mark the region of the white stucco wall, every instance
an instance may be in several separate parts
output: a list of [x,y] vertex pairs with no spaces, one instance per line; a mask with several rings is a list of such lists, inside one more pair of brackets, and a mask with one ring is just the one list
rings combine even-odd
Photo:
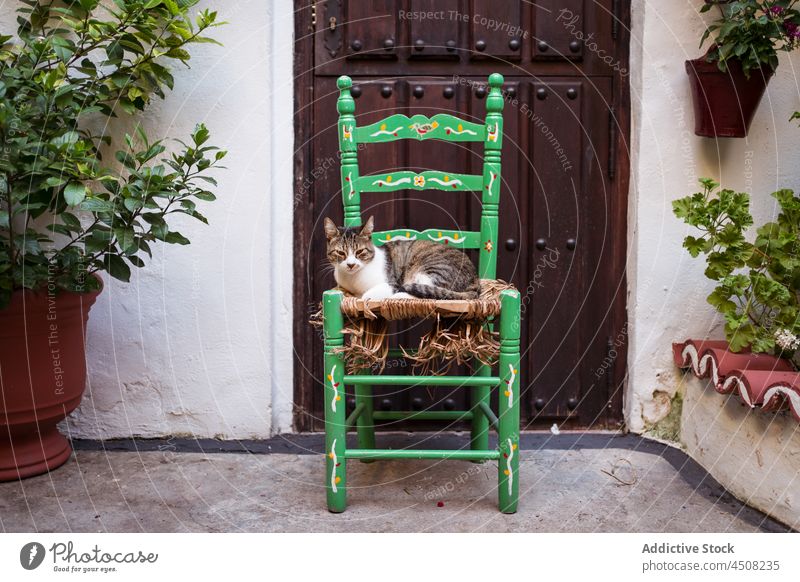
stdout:
[[[175,90],[165,101],[153,104],[143,124],[151,138],[186,138],[196,122],[204,122],[212,132],[214,144],[229,150],[225,171],[218,172],[218,200],[201,208],[211,225],[190,219],[180,221],[180,229],[193,243],[188,246],[159,246],[146,268],[135,271],[130,285],[111,281],[92,310],[88,333],[89,388],[82,404],[66,426],[73,435],[93,438],[177,435],[232,438],[263,437],[290,429],[292,386],[291,319],[292,260],[292,60],[293,10],[291,1],[238,0],[234,2],[204,2],[200,5],[215,8],[229,24],[212,31],[223,47],[206,44],[192,47],[191,69],[174,66]],[[0,20],[5,30],[14,30],[14,0],[0,3]]]
[[691,338],[724,338],[723,323],[705,299],[714,286],[703,276],[703,261],[693,259],[681,247],[683,237],[692,231],[672,215],[671,201],[697,191],[697,177],[717,178],[725,187],[750,192],[757,225],[775,214],[775,204],[769,193],[783,187],[798,188],[800,180],[797,170],[800,165],[800,127],[787,121],[792,112],[800,108],[796,70],[800,55],[781,55],[780,65],[759,108],[747,139],[713,139],[695,137],[693,111],[684,61],[700,56],[699,39],[711,14],[699,14],[703,0],[672,0],[666,2],[634,1],[631,52],[633,122],[631,183],[629,211],[629,317],[630,321],[629,382],[624,408],[629,429],[640,432],[669,412],[669,401],[679,386],[679,373],[671,361],[670,342]]

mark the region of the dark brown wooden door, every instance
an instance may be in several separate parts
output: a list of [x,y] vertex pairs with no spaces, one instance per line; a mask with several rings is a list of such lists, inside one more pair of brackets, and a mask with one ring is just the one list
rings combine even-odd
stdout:
[[[624,278],[628,166],[627,3],[623,0],[453,1],[423,0],[331,1],[297,5],[296,88],[296,193],[295,227],[298,240],[295,277],[295,421],[297,430],[321,429],[321,340],[307,324],[308,316],[334,278],[326,272],[322,218],[342,219],[336,136],[336,78],[343,73],[353,77],[358,124],[368,124],[395,112],[431,114],[445,111],[480,122],[484,119],[485,80],[490,72],[504,73],[506,97],[498,277],[515,282],[523,296],[523,345],[524,426],[611,427],[620,423],[626,343]],[[365,216],[374,213],[378,227],[449,228],[478,229],[479,200],[463,193],[406,193],[365,195],[361,205]],[[401,168],[480,172],[480,145],[406,141],[365,147],[359,153],[362,174]],[[452,409],[467,406],[466,390],[389,387],[376,390],[378,410]],[[398,340],[412,343],[426,324],[394,329]],[[405,373],[403,361],[391,361],[392,372]]]

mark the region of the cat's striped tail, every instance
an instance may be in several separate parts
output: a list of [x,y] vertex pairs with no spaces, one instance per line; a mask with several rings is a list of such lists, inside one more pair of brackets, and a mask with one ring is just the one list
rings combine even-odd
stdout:
[[413,283],[403,285],[402,290],[415,297],[420,298],[443,300],[456,300],[477,299],[479,295],[479,287],[474,287],[462,292],[452,290],[442,287],[434,285]]

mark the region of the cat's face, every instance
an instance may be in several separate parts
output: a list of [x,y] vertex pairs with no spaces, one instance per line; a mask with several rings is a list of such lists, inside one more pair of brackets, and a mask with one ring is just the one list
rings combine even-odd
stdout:
[[373,233],[374,221],[371,215],[362,228],[338,228],[331,219],[325,217],[324,224],[325,232],[327,239],[327,256],[339,275],[352,275],[359,272],[366,265],[372,261],[375,255],[375,248],[371,238]]

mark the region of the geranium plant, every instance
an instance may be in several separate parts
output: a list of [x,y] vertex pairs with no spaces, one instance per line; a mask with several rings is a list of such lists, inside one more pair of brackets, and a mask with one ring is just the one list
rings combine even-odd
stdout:
[[778,65],[778,51],[792,51],[800,42],[800,12],[797,8],[798,0],[736,0],[708,2],[701,8],[701,12],[707,12],[716,6],[720,11],[720,17],[708,26],[701,39],[701,46],[710,38],[713,44],[705,57],[710,61],[716,61],[720,70],[726,72],[730,61],[735,60],[740,62],[745,75],[749,77],[752,70],[767,66],[774,70]]
[[111,142],[106,119],[119,113],[130,114],[145,110],[154,95],[162,98],[174,80],[166,65],[169,61],[188,63],[188,45],[214,41],[203,34],[218,24],[215,12],[203,11],[195,16],[188,15],[197,0],[83,0],[66,2],[21,0],[17,33],[0,37],[0,140],[0,308],[7,304],[14,290],[22,288],[39,289],[47,286],[74,291],[96,290],[100,281],[87,275],[101,270],[127,282],[131,266],[141,267],[153,241],[186,244],[190,241],[167,224],[170,216],[180,212],[205,222],[195,202],[215,200],[208,188],[216,183],[207,173],[226,153],[208,144],[209,131],[199,124],[178,153],[167,154],[163,142],[150,140],[140,128],[116,145],[113,161],[102,156]]
[[720,188],[718,183],[710,179],[701,179],[702,191],[673,202],[673,209],[676,216],[700,231],[700,236],[686,236],[684,246],[694,258],[704,254],[706,261],[706,277],[719,283],[707,300],[724,316],[726,337],[733,352],[748,348],[755,352],[770,352],[788,358],[793,357],[800,346],[799,296],[800,292],[800,198],[791,190],[780,190],[772,194],[781,209],[776,219],[757,227],[754,242],[749,242],[746,237],[747,230],[753,225],[748,194]]

